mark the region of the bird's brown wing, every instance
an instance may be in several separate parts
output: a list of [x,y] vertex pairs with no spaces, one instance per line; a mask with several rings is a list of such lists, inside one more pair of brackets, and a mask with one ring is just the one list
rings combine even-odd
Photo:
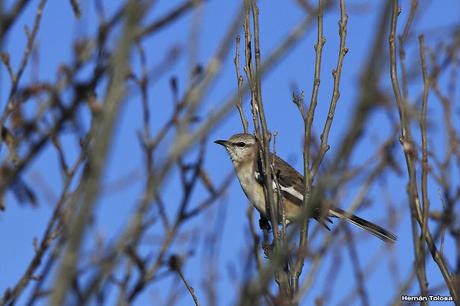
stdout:
[[[273,177],[276,177],[282,195],[288,202],[300,207],[303,205],[304,183],[304,179],[302,175],[285,161],[277,156],[272,154],[271,157],[274,158],[274,164],[275,172]],[[393,242],[397,239],[395,235],[381,227],[371,222],[349,213],[339,208],[330,206],[322,204],[327,207],[327,211],[326,215],[320,213],[321,205],[313,210],[312,217],[322,224],[325,228],[329,229],[327,222],[332,223],[332,220],[328,217],[335,217],[342,218],[358,226],[386,242]],[[258,170],[256,174],[256,180],[263,186],[262,170],[261,163],[259,160],[258,165]],[[274,190],[277,191],[278,187],[274,182]]]
[[299,206],[303,206],[304,184],[304,179],[302,175],[296,170],[286,162],[282,159],[275,155],[274,163],[275,171],[275,175],[278,181],[283,196],[288,199],[295,204]]
[[[303,176],[296,170],[286,162],[277,156],[272,154],[271,153],[271,158],[275,157],[274,158],[274,173],[272,173],[272,179],[276,178],[281,190],[282,196],[290,200],[296,205],[301,206],[303,202],[304,186],[303,180]],[[258,160],[257,165],[256,175],[256,179],[259,184],[263,185],[263,177],[262,175],[263,171],[262,164],[260,160]],[[273,185],[275,191],[278,187],[274,181]]]
[[[281,194],[286,201],[287,199],[286,209],[298,212],[297,214],[301,213],[300,207],[303,206],[304,184],[304,178],[299,172],[278,156],[271,154],[272,159],[274,157],[274,168],[273,178],[276,177],[277,183],[273,181],[273,188],[275,192],[280,188]],[[321,216],[319,207],[316,207],[313,211],[311,216],[323,225],[328,229],[327,223],[333,223],[327,216],[319,217]],[[258,160],[258,167],[256,173],[256,179],[259,184],[263,185],[262,167],[262,163]],[[289,206],[290,205],[298,206],[297,208]]]

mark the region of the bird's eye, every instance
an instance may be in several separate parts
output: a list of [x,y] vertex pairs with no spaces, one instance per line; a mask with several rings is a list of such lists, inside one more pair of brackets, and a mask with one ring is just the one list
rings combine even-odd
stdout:
[[244,147],[247,145],[243,142],[238,142],[234,144],[237,146],[240,147]]

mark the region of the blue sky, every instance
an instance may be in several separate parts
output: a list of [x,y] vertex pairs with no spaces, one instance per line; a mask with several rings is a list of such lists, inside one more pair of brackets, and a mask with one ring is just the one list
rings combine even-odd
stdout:
[[[200,29],[197,42],[197,62],[204,65],[215,53],[239,6],[239,1],[209,1],[202,7],[197,15],[189,14],[145,41],[148,66],[156,66],[174,46],[182,50],[178,60],[150,89],[153,134],[167,119],[172,109],[172,96],[169,86],[169,77],[176,76],[179,83],[179,92],[183,93],[188,83],[189,70],[190,28],[195,17],[200,21]],[[142,128],[140,95],[133,93],[124,105],[104,180],[106,186],[99,200],[94,225],[87,236],[86,249],[93,247],[95,234],[110,239],[118,235],[128,220],[142,194],[143,161],[137,134]],[[25,174],[26,181],[37,187],[40,204],[37,208],[18,205],[10,193],[7,197],[7,211],[0,213],[0,240],[3,246],[0,256],[0,292],[17,281],[33,254],[32,238],[42,235],[62,183],[56,151],[48,145]],[[304,91],[307,102],[311,94],[314,63],[314,44],[316,40],[316,28],[312,27],[294,49],[267,75],[262,84],[262,91],[269,128],[278,132],[277,153],[300,170],[303,166],[301,152],[303,124],[297,109],[291,100],[291,84]],[[235,300],[238,286],[232,280],[230,271],[234,270],[241,280],[245,272],[239,261],[251,249],[246,214],[247,202],[238,184],[235,180],[223,200],[217,202],[201,217],[186,225],[181,232],[211,232],[217,230],[222,232],[218,258],[219,277],[218,296],[219,305],[231,305]],[[372,189],[369,196],[373,205],[360,211],[359,215],[388,227],[384,202],[392,202],[402,213],[400,222],[394,230],[399,240],[381,260],[385,261],[367,280],[366,288],[370,294],[372,305],[385,305],[396,295],[392,268],[396,264],[405,280],[413,259],[412,242],[405,184],[407,180],[405,174],[401,177],[388,172],[379,185]],[[384,1],[346,1],[349,14],[347,44],[349,51],[345,59],[341,81],[341,94],[330,136],[331,148],[327,158],[333,158],[339,142],[350,121],[358,94],[359,75],[376,29],[376,22]],[[72,58],[72,41],[95,34],[97,24],[92,1],[82,1],[82,19],[75,19],[68,1],[50,1],[46,6],[37,41],[39,58],[38,74],[39,80],[55,81],[58,67]],[[259,6],[261,14],[260,19],[262,60],[304,16],[295,1],[262,1]],[[324,34],[327,40],[323,52],[321,84],[314,126],[317,132],[321,129],[326,116],[332,90],[332,72],[337,60],[339,11],[337,5],[324,18]],[[450,36],[446,26],[459,25],[460,5],[457,1],[432,1],[415,28],[413,39],[425,32],[427,46],[434,48],[436,43]],[[206,264],[204,235],[196,234],[198,238],[178,239],[172,250],[182,255],[193,249],[194,253],[186,263],[184,273],[198,293],[198,298],[206,305],[202,287],[202,274]],[[390,135],[390,123],[384,110],[380,108],[372,114],[364,137],[353,154],[353,165],[368,158],[375,147]],[[222,103],[235,91],[236,85],[232,51],[217,81],[207,96],[200,112],[203,118]],[[24,25],[31,25],[38,1],[33,1],[7,38],[5,48],[10,54],[12,66],[17,68],[25,45]],[[356,284],[347,250],[336,250],[343,254],[328,301],[332,306],[343,299]],[[208,153],[205,164],[211,178],[219,182],[233,169],[223,149],[210,142],[206,149]],[[164,297],[164,288],[185,290],[176,277],[151,286],[135,305],[142,305],[159,295]],[[211,133],[210,140],[226,138],[242,129],[236,109],[223,123]],[[332,257],[328,256],[316,282],[303,305],[310,305],[312,300],[323,293],[330,279],[329,268]],[[362,267],[370,263],[376,250],[383,247],[381,242],[371,237],[361,240],[357,247]],[[177,172],[173,171],[167,182],[164,196],[168,201],[168,214],[173,215],[179,201]],[[150,22],[161,16],[182,1],[159,0],[145,19]],[[437,124],[430,133],[430,143],[434,150],[443,150],[445,143],[443,125]],[[8,75],[2,65],[0,72],[0,100],[3,108],[9,87]],[[70,134],[63,138],[68,161],[75,159],[77,139]],[[436,266],[428,259],[428,272],[430,284],[437,285],[442,279]],[[430,120],[438,123],[441,114],[438,103],[433,99],[429,102]],[[340,206],[346,209],[358,191],[359,185],[347,191]],[[409,1],[404,1],[398,28],[400,32],[409,12]],[[429,191],[433,209],[442,207],[434,185]],[[410,97],[415,100],[423,83],[418,79],[410,88]],[[408,63],[418,62],[418,49],[408,48],[407,54]],[[130,183],[118,190],[109,187],[123,178]],[[116,1],[102,1],[108,13],[114,11]],[[454,253],[452,241],[446,240],[445,255]],[[398,146],[396,160],[404,167],[403,151]],[[204,190],[198,189],[193,196],[196,202],[205,197]],[[388,95],[393,98],[389,75],[384,82]],[[22,83],[30,82],[32,72],[29,64]],[[180,305],[192,305],[190,297],[186,294],[180,301]],[[170,141],[165,141],[159,154],[166,154]],[[138,68],[138,55],[133,54],[133,68]],[[155,252],[145,243],[144,250],[146,254]],[[222,213],[226,215],[223,223],[217,216]],[[359,238],[363,237],[354,226],[353,231]],[[88,118],[83,112],[79,114],[84,122]],[[153,229],[152,238],[161,233]],[[393,117],[397,118],[396,108],[391,111]],[[248,117],[250,113],[246,102],[245,109]],[[414,130],[415,137],[419,137],[418,130]],[[453,174],[453,180],[458,180],[458,175]],[[308,271],[309,261],[304,267]]]

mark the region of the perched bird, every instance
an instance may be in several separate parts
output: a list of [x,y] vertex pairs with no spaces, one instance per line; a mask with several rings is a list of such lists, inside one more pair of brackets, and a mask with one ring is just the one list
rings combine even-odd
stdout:
[[[218,140],[214,142],[225,147],[229,155],[242,188],[250,202],[263,216],[266,216],[266,204],[263,186],[263,178],[261,172],[261,164],[259,158],[259,148],[258,143],[253,135],[245,133],[232,135],[228,140]],[[274,159],[274,173],[277,179],[277,184],[273,183],[274,194],[278,193],[278,185],[282,196],[285,214],[287,223],[298,220],[302,212],[304,189],[304,177],[285,161],[275,155],[271,154]],[[358,226],[386,242],[395,242],[396,236],[388,231],[379,226],[336,207],[328,207],[328,211],[325,217],[329,222],[328,217],[335,217],[342,218]],[[312,217],[327,226],[318,208],[312,213]]]

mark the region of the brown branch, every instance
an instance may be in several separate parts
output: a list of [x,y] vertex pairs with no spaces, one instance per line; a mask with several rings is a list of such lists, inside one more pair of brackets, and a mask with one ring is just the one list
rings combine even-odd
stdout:
[[[416,180],[415,160],[416,156],[415,147],[411,135],[409,125],[409,119],[407,116],[407,101],[404,101],[400,90],[397,70],[396,47],[396,28],[398,15],[400,14],[400,8],[397,0],[393,0],[393,4],[390,35],[389,34],[390,57],[390,73],[392,84],[397,106],[399,111],[401,135],[400,140],[403,147],[409,179],[408,189],[409,201],[411,216],[412,234],[414,246],[414,254],[418,281],[422,294],[427,295],[427,282],[425,264],[422,259],[424,251],[424,244],[420,242],[418,235],[417,222],[417,218],[418,200],[418,194]],[[422,301],[423,306],[427,304],[426,301]]]
[[[401,96],[396,65],[396,47],[395,42],[397,17],[400,13],[400,9],[398,5],[398,0],[394,0],[393,3],[391,29],[389,37],[390,53],[390,74],[392,82],[394,94],[396,98],[396,102],[398,107],[401,125],[401,136],[400,140],[402,144],[407,166],[409,177],[409,184],[408,189],[411,212],[412,230],[413,234],[414,248],[417,269],[416,270],[421,292],[425,293],[427,289],[427,284],[425,268],[425,264],[421,261],[421,257],[424,250],[417,233],[417,222],[423,229],[423,218],[420,206],[416,182],[415,156],[416,156],[414,143],[410,134],[409,121],[407,115],[407,107]],[[430,232],[427,231],[425,240],[435,262],[438,266],[453,299],[457,302],[457,294],[453,280],[443,257],[438,251],[434,243]]]
[[[214,113],[193,132],[177,138],[175,142],[171,145],[171,150],[166,159],[157,165],[153,181],[155,185],[150,185],[148,189],[147,199],[156,199],[156,193],[161,187],[163,181],[178,158],[193,144],[199,139],[203,139],[216,124],[229,112],[233,109],[237,101],[237,96],[235,95],[228,100]],[[135,229],[137,223],[144,219],[142,213],[136,213],[124,232],[120,236],[119,241],[107,253],[107,257],[104,261],[103,268],[94,277],[93,281],[89,282],[88,289],[85,293],[85,297],[91,295],[90,288],[96,290],[101,281],[109,274],[116,263],[119,262],[119,255],[124,249],[127,243],[132,240],[136,233]],[[303,33],[308,29],[307,25],[311,23],[311,18],[308,18],[297,25],[292,31],[279,45],[275,50],[261,66],[261,77],[273,67],[293,45],[294,43],[298,42]],[[146,274],[138,287],[136,286],[128,294],[133,298],[148,284],[145,280],[150,281]],[[216,58],[211,61],[211,66],[210,73],[214,75],[221,59],[222,50],[225,49],[225,43]],[[164,247],[166,253],[172,241],[168,237],[176,235],[174,234],[168,234],[174,230],[173,224],[166,235]],[[158,264],[154,263],[149,270],[149,275],[155,274],[163,261],[159,261]],[[200,92],[198,96],[194,94],[197,100],[206,91],[207,87],[200,87]],[[243,92],[249,90],[246,84],[243,88]],[[238,24],[238,18],[236,18],[236,24]],[[205,77],[208,81],[210,77]],[[164,254],[160,251],[159,255]],[[160,249],[163,250],[163,245]]]
[[[394,306],[400,305],[401,299],[401,295],[406,294],[411,287],[416,278],[416,268],[417,267],[413,266],[410,273],[408,275],[407,279],[401,283],[399,287],[397,292],[392,300],[393,302],[390,304]],[[441,223],[435,230],[434,232],[433,239],[434,243],[435,241],[437,244],[440,239],[442,244],[442,238],[443,240],[444,230],[444,223]],[[429,292],[432,293],[433,289],[432,287]],[[425,249],[425,254],[429,251]],[[427,257],[425,256],[425,260],[427,260]],[[447,284],[446,285],[448,288]]]
[[[427,192],[427,180],[429,169],[428,157],[427,140],[427,109],[429,89],[429,80],[427,75],[425,59],[425,51],[424,36],[420,34],[419,38],[420,48],[420,55],[421,67],[423,82],[422,113],[421,111],[420,128],[422,141],[421,182],[421,188],[423,208],[422,230],[421,237],[421,243],[426,240],[428,228],[428,218],[429,214],[430,204]],[[424,251],[421,260],[425,263]],[[424,288],[426,294],[427,288]]]
[[78,0],[70,0],[70,3],[75,16],[75,17],[79,19],[81,16],[81,8],[79,2],[78,4]]
[[257,105],[257,112],[259,116],[261,130],[255,133],[259,132],[258,136],[261,141],[262,159],[266,192],[266,196],[269,214],[272,225],[275,241],[280,237],[278,232],[277,223],[278,225],[277,205],[274,199],[274,194],[272,180],[272,171],[270,153],[270,145],[269,145],[271,136],[267,126],[267,123],[265,115],[264,106],[262,99],[261,86],[260,56],[259,27],[259,22],[258,18],[259,14],[259,10],[255,1],[250,1],[253,20],[255,65],[255,80],[253,89],[255,93],[255,105]]
[[343,65],[343,61],[346,54],[348,50],[345,45],[346,40],[347,28],[347,23],[348,17],[345,11],[345,5],[343,0],[340,0],[340,13],[341,17],[339,23],[339,29],[340,43],[338,59],[336,68],[332,72],[334,80],[333,92],[329,108],[328,114],[321,136],[321,142],[318,157],[313,165],[312,170],[312,177],[315,176],[324,157],[326,153],[329,149],[328,139],[334,116],[337,103],[340,96],[340,79]]
[[249,227],[251,235],[253,242],[253,250],[252,252],[254,256],[258,272],[261,272],[263,268],[262,260],[259,248],[260,239],[258,235],[255,227],[253,223],[253,214],[254,210],[250,205],[247,210],[247,215]]
[[[272,175],[273,167],[273,161],[270,155],[270,141],[271,135],[268,129],[267,124],[262,97],[261,84],[261,59],[259,27],[259,10],[255,0],[244,1],[247,7],[247,18],[249,18],[249,5],[252,12],[254,40],[254,54],[255,70],[252,87],[253,107],[253,112],[258,115],[254,120],[260,123],[260,130],[255,122],[256,132],[256,137],[258,138],[260,145],[259,147],[262,166],[264,185],[264,191],[266,202],[266,210],[272,226],[274,247],[275,251],[283,247],[282,242],[282,237],[278,227],[279,215],[279,208],[281,204],[275,200],[275,196],[273,188],[273,179]],[[275,278],[280,289],[280,299],[286,302],[291,294],[289,284],[289,279],[287,274],[281,266],[275,271]],[[250,53],[250,44],[247,45]],[[247,69],[252,70],[251,65]]]
[[[209,114],[207,120],[198,127],[190,134],[177,138],[171,147],[169,158],[165,161],[163,167],[157,176],[161,181],[174,163],[178,156],[190,148],[194,144],[196,139],[203,139],[216,125],[219,122],[234,109],[234,107],[238,101],[238,95],[234,95],[219,105],[223,105],[214,112]],[[295,26],[285,39],[279,43],[277,48],[273,52],[268,55],[266,60],[261,64],[261,77],[265,76],[267,72],[271,70],[289,51],[291,51],[294,45],[299,42],[305,32],[310,29],[309,25],[314,21],[311,14],[307,18]],[[243,94],[247,92],[251,88],[249,84],[245,84],[243,88]]]
[[402,78],[402,89],[403,97],[406,101],[408,97],[408,88],[407,90],[408,85],[405,61],[405,43],[409,36],[411,26],[414,20],[418,5],[418,0],[412,0],[409,15],[403,30],[403,34],[398,37],[399,41],[399,48],[400,66]]
[[309,201],[311,193],[313,178],[310,171],[311,159],[312,126],[317,103],[320,81],[322,50],[326,40],[323,35],[323,5],[322,0],[318,0],[317,24],[317,41],[314,48],[316,53],[315,60],[314,80],[312,93],[308,113],[305,114],[303,97],[296,103],[302,116],[304,123],[304,145],[303,149],[304,167],[304,199],[303,203],[304,209],[308,210],[308,214],[301,225],[299,246],[297,259],[291,273],[293,277],[293,291],[294,295],[298,291],[299,283],[299,279],[302,272],[307,243],[309,215],[315,207],[306,207],[311,204]]
[[[0,21],[0,47],[2,47],[3,40],[8,31],[10,30],[15,21],[17,21],[19,16],[24,10],[31,1],[32,0],[17,0],[10,11],[6,14],[4,14],[1,10],[0,13],[1,16]],[[2,5],[4,5],[3,2]],[[0,8],[2,8],[1,5]]]
[[[329,246],[339,238],[338,231],[346,225],[346,220],[341,219],[338,223],[335,229],[327,234],[322,243],[315,252],[311,251],[311,263],[309,269],[309,273],[307,274],[302,286],[297,293],[295,297],[295,301],[299,301],[311,288],[317,276],[320,269],[320,265],[324,259],[325,252],[328,250]],[[381,156],[379,162],[374,167],[364,182],[360,184],[361,187],[358,193],[353,200],[351,205],[347,212],[352,215],[364,202],[364,198],[368,193],[373,184],[388,165],[384,156]],[[334,182],[330,182],[330,185],[337,184]],[[324,184],[321,180],[318,183]],[[336,188],[335,186],[330,188]],[[322,180],[325,178],[321,177]]]
[[0,55],[2,61],[6,68],[11,81],[13,82],[14,78],[14,73],[10,62],[10,58],[9,53],[5,52],[2,52]]
[[243,99],[242,92],[243,82],[243,78],[240,73],[239,61],[240,43],[240,37],[241,36],[237,35],[236,40],[234,63],[236,72],[238,91],[238,101],[236,105],[236,106],[238,110],[243,127],[244,133],[248,133],[248,122],[245,117],[242,105],[243,101],[241,100]]
[[346,243],[349,253],[352,264],[353,271],[357,282],[357,287],[358,295],[360,296],[362,305],[370,305],[369,300],[369,296],[367,292],[365,287],[366,281],[359,259],[358,254],[354,240],[351,231],[349,231],[347,226],[345,226],[346,234]]
[[181,17],[190,10],[197,6],[202,4],[203,0],[186,0],[181,4],[168,13],[157,20],[149,24],[143,28],[139,30],[136,36],[136,41],[147,36],[153,34],[157,32],[165,26],[170,25],[180,17]]
[[83,160],[83,155],[80,156],[75,163],[67,173],[67,176],[62,191],[61,195],[55,206],[54,210],[43,235],[35,250],[35,254],[29,264],[26,270],[20,279],[14,287],[5,291],[1,300],[0,301],[0,305],[5,305],[9,302],[13,303],[20,295],[33,278],[35,272],[38,268],[43,260],[46,252],[55,239],[59,235],[61,225],[62,209],[68,199],[70,183],[71,183],[78,168]]
[[199,302],[194,289],[188,282],[185,278],[182,272],[182,264],[183,266],[182,260],[184,260],[179,257],[180,256],[175,255],[171,256],[168,263],[170,267],[173,271],[177,272],[190,294],[196,306],[200,306]]
[[111,65],[113,68],[113,73],[111,83],[107,90],[104,106],[104,117],[98,125],[97,133],[95,137],[94,145],[88,155],[89,160],[84,172],[82,182],[78,190],[74,195],[70,205],[76,210],[76,214],[66,230],[70,238],[55,279],[55,289],[51,297],[51,305],[63,305],[76,270],[76,265],[84,232],[92,212],[99,193],[100,180],[102,176],[106,163],[106,158],[114,130],[114,125],[116,121],[125,92],[125,82],[129,72],[128,65],[128,61],[134,41],[134,32],[142,16],[142,11],[140,6],[133,0],[127,4],[125,13],[126,20],[125,26],[116,51],[111,59]]
[[35,39],[39,29],[41,20],[43,13],[44,8],[47,1],[45,0],[41,0],[39,4],[37,9],[33,27],[31,32],[26,31],[27,37],[27,42],[18,71],[14,74],[11,87],[8,98],[8,102],[6,103],[2,114],[0,118],[0,134],[7,119],[13,109],[14,97],[17,91],[19,84],[20,80],[25,69],[31,54],[34,45]]

